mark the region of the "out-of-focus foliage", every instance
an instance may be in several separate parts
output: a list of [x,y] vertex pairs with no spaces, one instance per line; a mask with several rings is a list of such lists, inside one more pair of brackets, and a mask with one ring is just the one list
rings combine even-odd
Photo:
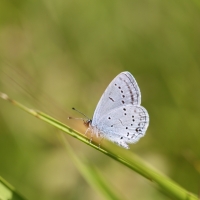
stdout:
[[[40,1],[0,1],[0,91],[7,93],[11,97],[20,101],[25,105],[44,111],[84,133],[85,129],[81,121],[68,121],[67,116],[79,117],[79,114],[71,111],[71,107],[75,107],[91,117],[98,101],[105,88],[114,77],[122,71],[128,70],[134,75],[140,87],[142,94],[142,105],[148,110],[150,117],[150,125],[145,137],[136,144],[131,146],[131,151],[135,152],[147,162],[170,177],[188,190],[195,193],[199,192],[200,154],[200,90],[200,36],[200,9],[195,1],[150,1],[146,0],[124,1],[73,1],[63,0],[53,1],[46,0]],[[49,200],[78,199],[102,199],[98,195],[81,176],[75,167],[71,159],[66,159],[66,152],[57,138],[57,130],[1,100],[0,103],[0,175],[6,179],[30,200],[37,199]],[[168,199],[155,189],[148,181],[73,138],[67,137],[75,152],[79,157],[83,157],[95,165],[109,182],[128,199]]]

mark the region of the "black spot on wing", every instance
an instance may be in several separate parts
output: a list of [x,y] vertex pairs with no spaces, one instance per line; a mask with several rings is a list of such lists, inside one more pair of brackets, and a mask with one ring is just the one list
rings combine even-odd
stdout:
[[115,102],[113,98],[109,97],[109,99],[114,102]]

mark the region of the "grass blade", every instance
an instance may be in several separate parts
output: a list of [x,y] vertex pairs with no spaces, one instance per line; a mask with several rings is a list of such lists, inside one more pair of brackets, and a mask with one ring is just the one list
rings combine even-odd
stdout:
[[13,186],[12,186],[6,181],[1,177],[0,178],[0,199],[3,200],[25,200],[25,198],[24,198],[16,192]]
[[181,200],[198,200],[198,197],[184,189],[169,178],[166,176],[156,171],[150,167],[141,160],[135,155],[125,150],[126,153],[122,153],[124,152],[121,148],[119,152],[115,151],[117,150],[113,151],[110,147],[107,147],[106,145],[99,147],[98,144],[90,143],[90,141],[83,135],[72,129],[64,124],[49,116],[42,112],[31,109],[30,109],[16,101],[9,98],[6,94],[2,93],[0,93],[0,97],[3,99],[8,101],[15,105],[34,116],[48,123],[83,142],[86,144],[99,151],[128,167],[154,183],[165,193],[169,195],[172,199],[173,198]]

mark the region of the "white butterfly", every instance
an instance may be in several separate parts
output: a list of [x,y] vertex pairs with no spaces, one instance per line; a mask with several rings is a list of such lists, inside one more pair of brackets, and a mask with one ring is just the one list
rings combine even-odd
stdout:
[[129,148],[128,144],[132,143],[136,143],[140,138],[144,136],[146,131],[149,124],[149,117],[148,113],[144,107],[140,106],[141,102],[141,95],[140,90],[136,81],[130,72],[122,72],[114,78],[112,82],[108,86],[99,101],[93,116],[93,119],[86,122],[89,126],[88,130],[90,130],[92,134],[105,138],[117,144],[118,145],[127,149]]

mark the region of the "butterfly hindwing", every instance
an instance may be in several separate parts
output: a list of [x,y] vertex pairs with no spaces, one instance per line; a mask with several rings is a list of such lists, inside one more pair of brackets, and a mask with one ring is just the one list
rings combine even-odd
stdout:
[[100,134],[100,136],[102,132],[102,136],[111,141],[125,148],[129,146],[125,143],[134,143],[138,141],[141,137],[143,137],[147,129],[149,122],[149,117],[147,112],[146,109],[141,106],[138,106],[128,105],[126,106],[122,106],[118,108],[114,109],[105,115],[100,118],[98,126],[98,130]]

